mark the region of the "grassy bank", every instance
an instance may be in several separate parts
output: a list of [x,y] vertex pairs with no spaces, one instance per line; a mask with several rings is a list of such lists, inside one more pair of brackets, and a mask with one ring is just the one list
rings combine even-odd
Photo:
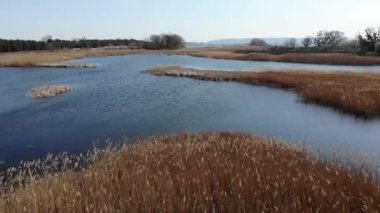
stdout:
[[347,54],[325,53],[292,53],[280,54],[278,55],[266,53],[263,51],[263,47],[237,46],[229,46],[221,48],[204,48],[194,49],[178,50],[177,53],[182,51],[187,54],[192,56],[213,58],[218,59],[247,60],[248,61],[264,61],[287,62],[297,63],[320,64],[343,65],[380,65],[380,57],[361,56],[357,55]]
[[143,52],[143,50],[119,49],[93,48],[95,49],[73,49],[67,50],[45,51],[16,52],[14,53],[0,53],[0,67],[21,67],[46,66],[50,64],[60,64],[67,60],[89,57],[109,56],[122,55],[134,54]]
[[63,173],[34,182],[27,188],[3,195],[0,200],[0,212],[146,212],[164,211],[169,212],[242,212],[375,212],[380,210],[380,189],[378,183],[372,179],[371,175],[359,169],[348,171],[344,167],[325,163],[312,159],[305,150],[293,148],[273,139],[261,137],[229,133],[209,134],[205,133],[196,135],[185,135],[144,140],[134,145],[126,145],[116,151],[109,152],[105,157],[80,173]]
[[288,54],[276,55],[265,53],[260,53],[261,49],[260,47],[239,46],[228,46],[221,48],[192,48],[173,50],[147,50],[115,49],[100,48],[86,49],[59,50],[55,51],[36,51],[26,52],[4,53],[0,53],[0,67],[29,67],[53,64],[61,64],[67,60],[88,57],[123,55],[143,53],[158,53],[182,55],[187,55],[199,57],[203,57],[221,59],[260,61],[293,62],[302,63],[322,64],[345,65],[380,65],[380,57],[369,57],[346,54]]
[[180,77],[185,77],[203,80],[220,81],[235,81],[258,85],[265,85],[290,89],[293,89],[306,101],[332,106],[343,111],[353,113],[359,116],[370,117],[376,116],[380,114],[380,74],[360,73],[336,72],[281,71],[247,72],[206,71],[177,67],[173,67],[166,67],[150,69],[148,72],[155,75],[173,76]]

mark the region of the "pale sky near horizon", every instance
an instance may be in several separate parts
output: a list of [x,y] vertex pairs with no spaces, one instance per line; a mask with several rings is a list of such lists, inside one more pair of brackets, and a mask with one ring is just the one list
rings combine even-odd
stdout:
[[279,37],[302,37],[308,35],[313,35],[319,30],[339,30],[345,32],[347,37],[353,37],[369,26],[380,27],[380,0],[264,0],[189,0],[185,1],[177,0],[142,0],[138,1],[126,0],[67,0],[63,1],[55,0],[0,0],[0,38],[11,39],[40,39],[46,35],[51,35],[55,38],[68,39],[85,37],[90,38],[129,38],[144,39],[153,34],[167,32],[180,34],[188,41],[205,41],[224,38]]

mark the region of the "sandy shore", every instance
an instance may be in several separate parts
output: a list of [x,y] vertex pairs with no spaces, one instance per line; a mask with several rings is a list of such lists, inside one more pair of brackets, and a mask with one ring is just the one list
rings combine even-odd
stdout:
[[46,98],[53,97],[70,91],[72,89],[66,86],[54,85],[52,86],[36,87],[31,90],[30,92],[30,96],[35,99]]

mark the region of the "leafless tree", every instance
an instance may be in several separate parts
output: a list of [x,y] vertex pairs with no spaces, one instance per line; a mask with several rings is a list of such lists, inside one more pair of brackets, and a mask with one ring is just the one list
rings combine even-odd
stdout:
[[253,38],[250,43],[250,46],[266,46],[267,44],[263,39]]
[[153,47],[151,48],[158,49],[174,49],[183,48],[185,45],[185,40],[180,36],[176,34],[172,34],[168,33],[169,34],[153,35],[150,38],[151,43],[152,41]]
[[294,49],[296,45],[297,42],[295,38],[291,38],[289,39],[284,42],[284,46],[290,49]]
[[377,29],[373,27],[370,27],[365,30],[365,34],[363,37],[360,33],[358,37],[359,41],[362,54],[363,53],[367,52],[371,52],[376,51],[376,44],[380,42],[380,28]]
[[53,40],[54,39],[53,36],[49,35],[44,36],[41,40],[44,42],[47,42]]
[[306,36],[308,37],[305,37],[302,41],[303,46],[306,48],[310,47],[311,46],[313,42],[313,38],[310,36]]
[[337,46],[347,38],[344,37],[344,33],[340,31],[319,31],[314,39],[314,44],[318,47],[335,47]]

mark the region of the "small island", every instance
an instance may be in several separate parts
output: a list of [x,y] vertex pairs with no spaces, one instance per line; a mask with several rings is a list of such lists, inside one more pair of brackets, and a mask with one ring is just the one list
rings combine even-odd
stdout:
[[56,96],[70,91],[71,89],[70,87],[59,85],[54,85],[50,86],[38,87],[33,88],[30,92],[31,97],[35,99],[48,98]]

